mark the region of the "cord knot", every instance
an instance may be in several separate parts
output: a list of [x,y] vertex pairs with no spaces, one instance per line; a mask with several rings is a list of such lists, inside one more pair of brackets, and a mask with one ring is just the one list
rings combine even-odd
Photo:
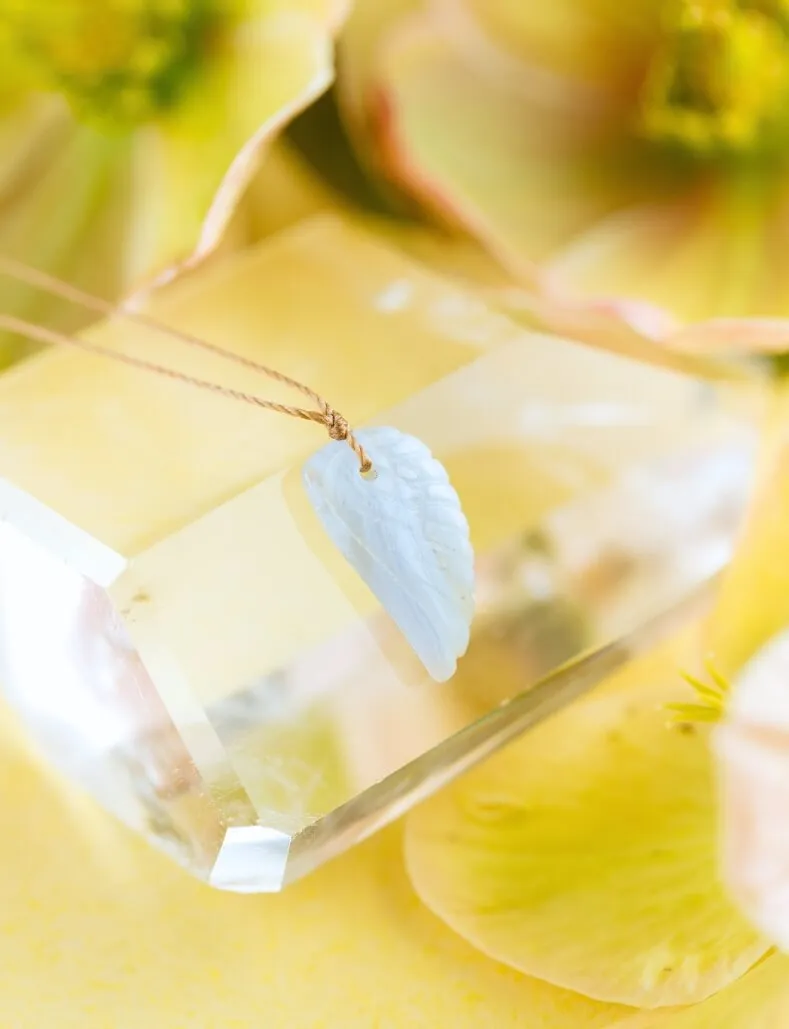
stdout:
[[360,461],[360,473],[367,478],[373,478],[377,477],[371,461],[351,430],[347,420],[326,402],[322,400],[320,414],[322,422],[325,426],[331,439],[340,442],[347,442]]
[[347,441],[350,431],[348,422],[344,417],[332,409],[328,409],[325,413],[325,422],[328,433],[331,439],[337,441]]

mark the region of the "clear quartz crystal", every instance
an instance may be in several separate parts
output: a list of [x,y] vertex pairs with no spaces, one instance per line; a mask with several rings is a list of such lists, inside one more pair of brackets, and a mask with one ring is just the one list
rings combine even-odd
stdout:
[[[145,533],[136,522],[125,543],[119,543],[124,515],[109,475],[71,471],[63,502],[55,502],[56,461],[34,482],[18,470],[29,466],[0,452],[0,649],[3,688],[50,762],[92,792],[104,806],[198,877],[219,888],[248,892],[275,891],[390,820],[527,723],[528,699],[539,681],[581,654],[598,652],[690,596],[725,565],[751,476],[752,434],[717,390],[691,378],[513,328],[492,346],[470,352],[424,385],[369,413],[363,424],[395,426],[424,440],[446,467],[465,508],[477,557],[477,610],[469,650],[450,683],[434,684],[375,600],[329,543],[303,491],[300,471],[307,456],[326,442],[314,427],[298,426],[300,449],[265,474],[251,475]],[[0,393],[0,418],[14,406],[13,384]],[[130,476],[142,474],[134,456],[117,451]],[[81,404],[78,396],[57,415],[65,426]],[[97,433],[104,403],[87,412]],[[118,436],[147,432],[143,418]],[[113,530],[96,528],[106,507]]]

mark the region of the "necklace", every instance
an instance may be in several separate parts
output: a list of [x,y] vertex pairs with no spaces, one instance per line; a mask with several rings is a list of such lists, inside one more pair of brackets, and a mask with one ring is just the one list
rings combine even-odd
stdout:
[[391,426],[352,430],[347,420],[312,388],[272,368],[213,343],[166,326],[141,311],[121,308],[38,270],[0,255],[0,273],[110,318],[121,317],[194,348],[205,350],[296,390],[313,402],[314,408],[287,405],[186,374],[166,366],[0,313],[0,328],[44,344],[69,346],[117,361],[128,366],[272,412],[322,425],[331,439],[302,466],[302,481],[308,498],[327,535],[391,617],[431,677],[439,683],[450,679],[468,646],[474,610],[474,556],[469,537],[469,527],[458,496],[444,468],[422,441]]

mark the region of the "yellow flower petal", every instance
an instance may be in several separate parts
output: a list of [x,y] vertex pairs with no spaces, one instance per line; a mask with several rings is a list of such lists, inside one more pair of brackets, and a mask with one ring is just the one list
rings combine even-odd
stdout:
[[285,140],[279,138],[268,150],[262,165],[241,201],[231,224],[237,224],[238,235],[251,242],[320,213],[335,213],[346,223],[355,225],[447,278],[453,278],[470,287],[504,287],[509,281],[505,272],[479,245],[465,236],[446,233],[426,225],[394,218],[365,214],[353,208],[341,194],[334,192]]
[[247,16],[251,18],[265,18],[277,14],[292,12],[303,13],[320,22],[331,31],[337,30],[344,22],[352,5],[352,0],[242,0]]
[[264,147],[288,120],[329,86],[331,78],[331,42],[320,22],[297,12],[283,12],[262,20],[240,24],[195,87],[169,119],[138,133],[135,166],[136,205],[133,246],[130,261],[133,279],[138,281],[185,259],[200,260],[216,247],[240,197],[255,172]]
[[765,232],[769,211],[762,192],[732,182],[711,180],[693,185],[674,201],[621,210],[588,230],[551,259],[549,274],[567,290],[580,297],[629,297],[667,309],[679,318],[691,322],[703,318],[777,313],[788,308],[783,296],[775,309],[776,291],[770,289],[771,270]]
[[[126,207],[122,169],[127,149],[122,141],[102,139],[90,131],[71,124],[54,125],[48,119],[44,122],[53,129],[52,138],[34,139],[27,159],[16,168],[16,176],[11,162],[5,162],[0,174],[5,174],[9,196],[0,223],[0,252],[60,274],[80,286],[110,297],[117,292],[123,269],[122,239],[126,224]],[[9,280],[0,279],[0,306],[5,313],[18,314],[71,331],[87,323],[85,312]],[[0,363],[20,353],[20,343],[11,336],[0,336]],[[23,145],[32,141],[22,132]],[[34,132],[41,127],[34,121]]]
[[667,727],[666,702],[680,698],[678,667],[670,649],[633,664],[595,695],[548,722],[417,810],[408,821],[407,863],[418,894],[441,918],[484,952],[530,975],[601,1000],[651,1008],[697,1002],[736,980],[768,947],[737,915],[717,882],[714,790],[710,774],[706,729],[695,729],[691,734]]
[[786,828],[789,811],[789,708],[787,704],[787,654],[786,629],[789,624],[789,571],[785,557],[789,543],[789,397],[784,382],[778,383],[770,400],[749,514],[738,546],[726,572],[707,631],[706,647],[714,656],[716,666],[735,682],[722,726],[716,735],[715,751],[721,783],[723,876],[734,897],[751,920],[782,946],[789,947],[789,839]]
[[518,3],[511,0],[442,0],[441,6],[450,25],[459,23],[469,31],[473,25],[498,47],[537,68],[574,79],[593,80],[609,89],[627,84],[652,41],[659,23],[660,7],[651,0],[633,0],[626,4],[611,0],[555,0],[551,3]]
[[3,112],[0,118],[0,201],[7,203],[11,192],[35,175],[40,167],[68,131],[68,116],[64,106],[57,99],[41,96],[29,96]]
[[[391,30],[377,79],[361,75],[360,95],[369,95],[376,82],[379,140],[390,174],[441,216],[464,226],[536,294],[532,307],[538,325],[619,349],[649,351],[649,340],[690,351],[742,342],[748,350],[778,349],[787,335],[787,326],[776,320],[763,339],[745,323],[706,324],[698,337],[691,330],[677,334],[682,322],[759,315],[781,319],[789,314],[783,269],[772,258],[786,237],[786,191],[749,172],[709,176],[700,165],[694,172],[636,143],[632,121],[633,95],[655,39],[658,5],[625,5],[606,0],[562,0],[550,5],[512,4],[505,0],[442,0],[429,16],[414,17]],[[534,264],[548,261],[548,278],[538,276]],[[627,345],[633,335],[647,339],[647,345]]]
[[0,77],[0,117],[3,117],[24,102],[27,94],[33,83],[29,67],[24,54],[20,54],[17,36],[11,29],[6,11],[0,22],[0,66],[2,70]]
[[341,210],[340,200],[287,142],[279,138],[266,152],[260,169],[253,179],[234,216],[250,241],[265,237],[317,214]]
[[682,1010],[657,1014],[653,1012],[640,1013],[615,1024],[617,1029],[782,1029],[789,1024],[789,960],[772,954],[749,971],[737,981],[706,1001]]
[[518,70],[492,60],[483,62],[440,31],[438,20],[421,17],[392,34],[381,74],[388,121],[387,155],[393,173],[439,212],[461,222],[514,271],[529,280],[534,263],[625,202],[654,192],[650,168],[640,166],[609,141],[603,154],[598,144],[602,135],[609,131],[609,112],[596,96],[554,96],[523,81]]
[[[4,930],[0,937],[4,1020],[7,1025],[55,1025],[93,1029],[132,1026],[253,1029],[373,1029],[475,1029],[488,1024],[501,1029],[603,1029],[632,1012],[597,1003],[525,977],[484,957],[447,929],[418,902],[403,871],[400,827],[386,831],[275,897],[232,896],[204,888],[112,822],[83,798],[48,778],[26,754],[4,715],[0,721],[0,780],[14,786],[4,791],[0,894]],[[57,862],[45,842],[57,840]]]
[[726,571],[707,630],[706,650],[713,655],[716,666],[724,676],[733,678],[767,641],[789,624],[789,563],[782,558],[789,550],[789,419],[786,414],[789,397],[782,385],[772,399],[762,437],[762,450],[755,474],[756,482],[744,528],[733,558]]

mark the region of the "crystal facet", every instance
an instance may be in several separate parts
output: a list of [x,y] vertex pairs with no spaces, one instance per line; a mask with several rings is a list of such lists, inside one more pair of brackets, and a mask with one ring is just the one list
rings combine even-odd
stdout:
[[[523,706],[533,690],[546,711],[552,701],[538,681],[583,653],[612,654],[605,648],[700,588],[726,562],[751,473],[751,433],[722,393],[685,376],[521,330],[448,284],[329,221],[290,233],[182,290],[159,315],[179,327],[257,355],[262,321],[272,341],[266,361],[321,388],[362,433],[390,425],[423,441],[446,469],[468,520],[476,561],[476,610],[468,649],[449,682],[435,684],[375,595],[335,547],[304,491],[303,472],[325,444],[316,426],[262,414],[78,354],[47,353],[0,380],[0,651],[3,690],[52,764],[89,789],[104,806],[207,883],[239,892],[274,891],[375,830],[528,723]],[[156,340],[160,359],[203,377],[222,377],[210,356],[172,352],[169,340]],[[94,330],[119,344],[140,349],[149,341],[115,324]],[[260,384],[241,369],[232,384],[249,391]],[[398,283],[400,305],[382,304]],[[337,260],[352,244],[355,261]]]

